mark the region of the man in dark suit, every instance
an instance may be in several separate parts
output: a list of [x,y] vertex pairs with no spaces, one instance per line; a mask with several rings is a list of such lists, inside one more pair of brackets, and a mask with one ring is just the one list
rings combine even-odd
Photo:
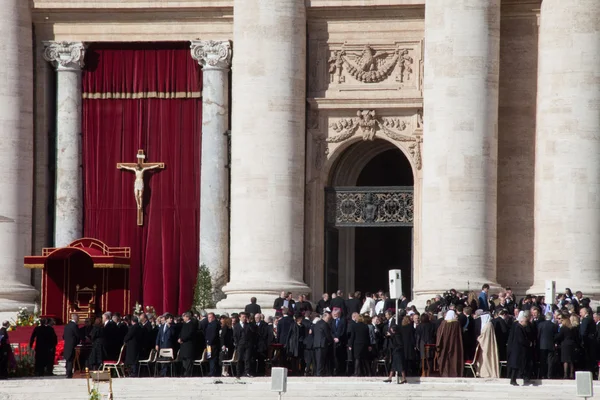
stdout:
[[153,328],[151,323],[145,313],[141,313],[139,317],[138,325],[140,326],[142,333],[142,345],[140,351],[140,359],[148,359],[150,352],[154,347],[155,343],[155,339],[152,334]]
[[345,301],[345,306],[347,313],[346,315],[349,319],[353,313],[360,313],[360,309],[362,305],[361,298],[362,293],[358,291],[353,294],[349,294],[349,298]]
[[185,377],[192,377],[193,365],[196,354],[195,346],[196,348],[196,337],[198,330],[197,326],[192,320],[192,313],[188,311],[183,314],[183,323],[180,332],[178,342],[181,345],[179,354],[179,358],[181,359]]
[[0,380],[8,379],[8,359],[10,350],[8,328],[11,324],[7,321],[3,321],[0,330]]
[[106,342],[106,348],[107,358],[110,360],[117,360],[119,356],[120,346],[122,345],[122,341],[121,334],[117,325],[114,321],[111,313],[109,312],[103,313],[104,334]]
[[233,333],[235,349],[236,349],[238,357],[238,365],[236,369],[237,377],[241,376],[243,370],[245,376],[252,377],[251,372],[251,364],[253,357],[253,353],[255,342],[255,334],[254,327],[249,322],[247,313],[240,313],[239,318],[240,322],[233,327]]
[[250,304],[246,305],[244,311],[251,316],[253,316],[261,313],[261,309],[260,305],[257,304],[257,300],[255,296],[250,299]]
[[130,376],[138,376],[138,363],[142,349],[144,345],[144,329],[139,324],[138,317],[134,316],[131,319],[131,324],[128,328],[128,331],[124,338],[124,343],[126,347],[125,359],[125,363],[130,369]]
[[[165,314],[164,317],[165,323],[159,328],[155,344],[156,351],[159,351],[161,349],[173,349],[177,338],[175,330],[173,315],[169,314]],[[166,376],[167,369],[167,365],[163,364],[161,371],[161,376]]]
[[207,316],[207,321],[208,323],[206,327],[205,334],[207,352],[210,347],[209,368],[210,366],[209,376],[215,377],[222,376],[218,370],[219,357],[220,349],[220,342],[219,331],[220,327],[218,322],[214,313],[210,312]]
[[558,333],[558,326],[553,322],[551,313],[548,313],[546,319],[537,324],[538,357],[540,364],[540,374],[543,379],[548,378],[549,380],[553,376],[552,372],[555,359],[555,338]]
[[326,308],[330,308],[330,303],[329,294],[327,293],[322,294],[322,299],[319,300],[316,307],[316,311],[318,314],[322,314],[325,310]]
[[505,310],[501,310],[497,312],[497,317],[491,321],[494,328],[494,334],[495,334],[498,351],[499,361],[507,361],[507,347],[509,332],[509,328],[506,320],[508,317],[508,312]]
[[346,321],[342,316],[340,311],[336,309],[331,316],[333,317],[329,322],[331,330],[331,334],[333,339],[333,358],[334,366],[333,374],[337,376],[341,376],[345,375],[345,370],[347,353],[346,349],[347,343],[347,325]]
[[35,370],[36,376],[44,376],[48,367],[53,364],[54,358],[55,348],[57,344],[57,337],[53,328],[47,325],[47,319],[42,318],[39,325],[33,330],[30,340],[30,346],[32,349],[35,341]]
[[330,304],[331,311],[334,311],[335,307],[341,310],[341,315],[343,318],[346,314],[347,315],[345,302],[343,298],[343,292],[339,289],[336,293],[336,297],[331,299]]
[[313,325],[311,334],[313,335],[313,347],[315,352],[316,366],[316,376],[325,376],[327,372],[327,358],[329,349],[333,342],[330,323],[331,319],[331,314],[327,312],[323,314],[322,320],[321,318]]
[[583,307],[579,310],[581,319],[580,327],[580,335],[585,356],[585,370],[594,373],[597,367],[596,356],[595,358],[596,350],[596,345],[595,341],[596,333],[596,326],[591,315],[591,310],[587,307]]
[[73,363],[75,356],[75,347],[79,344],[81,340],[78,325],[79,320],[77,315],[73,314],[70,321],[65,327],[63,334],[64,344],[64,349],[63,356],[66,361],[66,378],[73,378]]
[[312,312],[313,310],[312,304],[307,300],[307,296],[305,295],[299,295],[299,301],[295,303],[295,311],[298,312],[302,313],[303,315],[308,312]]
[[265,317],[261,314],[256,314],[254,317],[254,324],[256,332],[256,360],[257,358],[256,375],[259,376],[265,376],[265,361],[268,353],[269,341],[269,327],[263,319]]

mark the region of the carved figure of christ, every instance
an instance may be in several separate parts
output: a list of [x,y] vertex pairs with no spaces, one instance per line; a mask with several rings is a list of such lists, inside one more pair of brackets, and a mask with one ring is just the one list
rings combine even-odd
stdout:
[[143,210],[144,172],[150,170],[159,168],[160,169],[164,169],[165,167],[164,163],[160,162],[152,163],[144,163],[145,156],[143,150],[138,150],[137,156],[137,163],[117,163],[117,169],[122,169],[134,172],[135,174],[134,189],[134,193],[137,206],[137,225],[139,226],[143,225]]

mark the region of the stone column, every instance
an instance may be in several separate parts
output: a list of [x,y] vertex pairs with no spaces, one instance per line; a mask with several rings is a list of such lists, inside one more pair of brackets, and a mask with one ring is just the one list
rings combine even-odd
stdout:
[[19,307],[26,306],[32,309],[36,292],[31,285],[31,271],[23,268],[23,257],[30,254],[32,250],[33,170],[33,60],[31,12],[29,2],[20,0],[0,0],[0,36],[3,42],[0,60],[0,320],[14,318]]
[[497,133],[499,60],[500,0],[454,0],[428,2],[425,12],[424,123],[422,218],[422,266],[415,293],[423,299],[451,288],[479,291],[484,283],[494,284],[496,280],[496,208],[497,186]]
[[557,0],[544,0],[542,4],[539,37],[538,80],[535,168],[535,196],[534,283],[529,292],[540,294],[544,292],[544,280],[557,280],[557,291],[563,291],[565,287],[583,291],[584,295],[600,295],[600,77],[598,70],[600,63],[600,2],[593,0],[565,1]]
[[81,137],[82,117],[82,90],[81,73],[83,66],[85,48],[82,42],[45,42],[46,48],[44,54],[44,58],[53,64],[57,72],[57,114],[56,173],[55,213],[54,245],[60,248],[83,236],[83,188],[82,165],[82,141]]
[[303,280],[304,178],[305,159],[306,12],[303,0],[280,0],[273,2],[258,0],[234,0],[234,47],[232,87],[233,98],[232,111],[231,231],[230,282],[223,290],[227,298],[218,304],[219,308],[242,308],[254,295],[265,309],[270,308],[275,297],[282,290],[289,290],[296,293],[309,291]]
[[223,297],[221,289],[227,282],[229,250],[229,170],[228,161],[229,93],[229,71],[231,64],[231,45],[229,41],[192,41],[191,45],[192,57],[202,65],[203,80],[201,172],[200,231],[200,263],[208,267],[211,274],[215,300],[219,300]]

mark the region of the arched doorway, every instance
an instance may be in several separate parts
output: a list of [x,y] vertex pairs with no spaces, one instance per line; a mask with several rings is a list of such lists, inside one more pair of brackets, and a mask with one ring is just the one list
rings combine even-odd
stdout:
[[409,297],[412,291],[413,251],[413,197],[414,177],[410,162],[399,148],[384,140],[377,139],[372,142],[358,142],[348,147],[340,157],[332,169],[326,194],[325,261],[325,290],[330,293],[338,289],[346,292],[359,290],[364,293],[368,291],[388,290],[388,269],[402,269],[403,292]]

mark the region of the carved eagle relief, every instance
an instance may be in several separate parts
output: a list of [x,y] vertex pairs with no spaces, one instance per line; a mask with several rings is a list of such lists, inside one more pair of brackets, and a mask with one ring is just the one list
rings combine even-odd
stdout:
[[365,45],[361,51],[352,53],[343,49],[334,51],[328,61],[330,65],[329,72],[331,75],[332,82],[341,83],[345,82],[345,78],[342,73],[344,68],[350,76],[359,81],[365,83],[376,83],[384,81],[392,75],[396,65],[400,65],[400,74],[398,81],[403,83],[405,73],[408,72],[409,64],[412,64],[412,58],[408,56],[408,50],[404,49],[396,49],[393,54],[383,51],[378,52],[369,45]]

